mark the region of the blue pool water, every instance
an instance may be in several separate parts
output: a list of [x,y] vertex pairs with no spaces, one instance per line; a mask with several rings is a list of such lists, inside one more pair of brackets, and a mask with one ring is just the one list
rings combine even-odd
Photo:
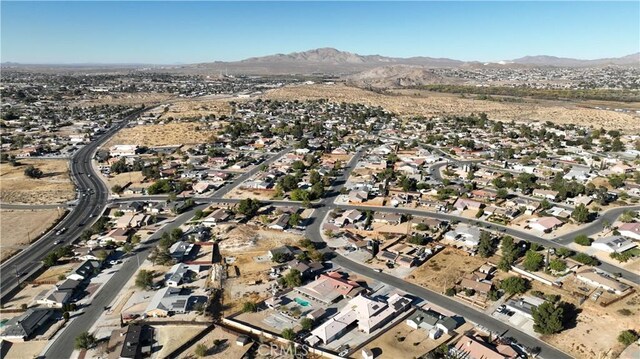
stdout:
[[306,307],[310,305],[310,303],[309,302],[299,298],[294,298],[294,301],[304,307]]

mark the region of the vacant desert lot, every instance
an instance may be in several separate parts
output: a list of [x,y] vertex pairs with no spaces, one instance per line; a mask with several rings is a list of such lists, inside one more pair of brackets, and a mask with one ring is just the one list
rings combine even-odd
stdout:
[[[248,348],[248,345],[244,347],[238,346],[235,342],[237,335],[227,332],[220,327],[216,327],[213,331],[208,334],[195,345],[191,347],[181,354],[183,358],[198,358],[195,353],[196,346],[199,344],[204,344],[208,349],[206,357],[209,358],[220,358],[224,359],[229,358],[240,358]],[[216,348],[213,343],[215,339],[221,342]]]
[[[160,352],[158,352],[158,358],[164,358],[175,350],[180,346],[192,338],[200,332],[205,329],[205,326],[189,325],[168,325],[164,326],[154,326],[156,339],[161,348]],[[179,335],[175,334],[179,333]]]
[[428,333],[424,329],[416,330],[412,329],[406,325],[404,320],[403,320],[366,346],[366,348],[371,350],[377,357],[386,358],[417,358],[427,353],[451,338],[446,334],[437,340],[433,340],[428,337]]
[[410,275],[407,280],[435,291],[444,292],[447,288],[451,287],[466,274],[472,272],[488,261],[479,257],[472,257],[460,250],[450,248],[446,248],[429,259]]
[[161,119],[165,119],[171,117],[178,119],[181,118],[199,118],[213,115],[217,118],[223,115],[227,116],[231,115],[231,107],[229,104],[229,99],[211,99],[207,100],[197,99],[191,99],[193,100],[176,101],[171,104],[168,111],[161,116]]
[[[578,316],[576,327],[543,339],[577,358],[595,358],[612,359],[617,357],[624,348],[617,340],[617,336],[621,331],[630,329],[636,331],[640,330],[637,309],[640,302],[640,294],[637,293],[605,308],[588,300],[579,308],[583,311]],[[625,316],[618,313],[619,309],[631,309],[633,314]]]
[[114,145],[129,144],[133,144],[143,146],[162,146],[184,144],[197,144],[211,141],[212,137],[216,135],[216,131],[204,128],[206,124],[193,122],[173,122],[164,124],[143,125],[125,128],[121,130],[104,145],[104,149]]
[[106,93],[108,94],[100,95],[94,99],[84,100],[74,103],[74,106],[83,107],[110,105],[138,105],[156,103],[166,101],[173,97],[173,95],[162,93]]
[[3,261],[16,252],[23,246],[29,245],[29,238],[33,240],[40,234],[54,224],[63,212],[62,210],[50,209],[46,210],[0,210],[0,242],[1,246],[0,253],[0,261]]
[[48,341],[42,340],[32,340],[27,342],[21,342],[11,343],[7,342],[8,349],[5,357],[5,353],[3,353],[3,359],[15,359],[36,358],[42,351],[45,347]]
[[[48,204],[57,203],[62,203],[74,199],[74,186],[70,179],[68,171],[68,161],[64,160],[37,160],[19,159],[20,166],[13,166],[4,163],[0,165],[0,201],[6,203]],[[32,165],[39,169],[43,172],[43,177],[39,179],[32,179],[24,175],[24,170],[28,165]]]
[[327,99],[334,102],[362,103],[375,106],[380,106],[399,115],[418,116],[436,116],[485,112],[492,119],[510,121],[549,121],[560,123],[602,127],[609,129],[614,128],[618,129],[623,128],[627,131],[640,132],[640,118],[636,115],[584,108],[575,103],[569,102],[565,104],[557,102],[540,100],[520,103],[502,103],[464,98],[454,94],[435,94],[427,92],[420,92],[418,96],[412,95],[418,91],[410,90],[404,91],[403,94],[391,95],[380,94],[339,84],[334,85],[308,85],[290,86],[270,91],[264,96],[267,98],[285,100],[300,100]]

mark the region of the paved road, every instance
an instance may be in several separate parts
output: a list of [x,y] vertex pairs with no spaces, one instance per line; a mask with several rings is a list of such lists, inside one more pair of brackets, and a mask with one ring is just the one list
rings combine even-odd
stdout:
[[[555,359],[571,357],[539,340],[508,325],[490,316],[431,290],[407,282],[402,279],[383,273],[378,273],[367,266],[354,262],[326,248],[325,249],[332,257],[332,262],[337,265],[355,273],[366,276],[404,291],[409,294],[448,309],[462,316],[467,320],[483,326],[490,330],[518,340],[518,342],[530,348],[539,348],[541,357]],[[322,236],[321,224],[328,212],[335,208],[334,202],[355,164],[363,153],[358,153],[349,164],[343,175],[336,180],[336,184],[333,189],[322,201],[323,206],[319,207],[314,214],[315,220],[307,229],[307,234],[313,242],[324,243]],[[375,207],[376,211],[384,209]],[[397,210],[395,207],[388,210]],[[352,206],[356,209],[361,207]]]
[[268,158],[260,164],[255,166],[250,170],[235,178],[232,183],[228,184],[216,191],[214,193],[210,198],[216,199],[220,199],[232,190],[238,186],[246,180],[258,172],[263,165],[269,165],[275,161],[279,158],[284,154],[290,150],[290,147],[286,147],[286,148]]
[[[80,195],[77,202],[69,214],[51,231],[22,251],[3,263],[0,267],[0,271],[2,279],[0,283],[0,299],[5,300],[19,284],[22,280],[42,267],[41,260],[56,248],[70,243],[76,239],[84,230],[89,228],[92,223],[88,219],[88,214],[101,212],[107,200],[108,190],[101,180],[95,176],[91,163],[91,159],[99,146],[127,124],[129,120],[134,118],[144,110],[137,110],[120,122],[115,124],[98,138],[80,149],[73,155],[70,167],[71,177],[79,191],[93,190],[93,193],[85,196]],[[55,235],[56,230],[66,228],[65,232],[61,235]],[[58,244],[53,243],[57,240],[63,241]]]
[[82,333],[90,329],[104,311],[104,307],[109,306],[120,292],[127,282],[134,274],[138,268],[138,260],[134,257],[138,256],[139,262],[141,265],[149,254],[156,243],[164,232],[178,227],[192,218],[196,210],[206,208],[208,204],[195,207],[191,210],[182,214],[153,235],[142,245],[124,262],[119,270],[106,282],[87,307],[83,308],[82,313],[78,318],[70,321],[48,349],[45,354],[45,358],[57,359],[62,358],[70,358],[74,350],[74,342],[76,337]]
[[[204,203],[181,215],[153,235],[141,247],[136,250],[136,254],[127,260],[113,277],[108,280],[92,300],[91,304],[84,309],[82,315],[68,324],[45,353],[45,358],[70,358],[73,352],[75,338],[82,333],[89,330],[102,314],[104,307],[109,306],[138,268],[138,263],[143,263],[155,245],[156,241],[161,237],[162,233],[178,227],[192,218],[196,210],[203,209],[215,202],[239,202],[239,200],[220,198],[261,169],[260,165],[236,178],[232,183],[228,184],[219,190],[210,198],[203,198],[198,200],[199,203]],[[261,164],[270,164],[290,149],[288,148],[275,154]],[[159,200],[165,200],[167,196],[160,195],[152,198]],[[123,202],[133,200],[129,199],[116,199],[112,202]],[[92,178],[98,178],[91,167]],[[150,200],[147,195],[146,200]],[[138,257],[139,261],[134,257]]]

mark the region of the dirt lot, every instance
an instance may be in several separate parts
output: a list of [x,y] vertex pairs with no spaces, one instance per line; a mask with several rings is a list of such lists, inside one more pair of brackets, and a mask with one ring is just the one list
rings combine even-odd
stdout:
[[234,189],[226,194],[223,198],[229,198],[240,199],[251,198],[259,200],[272,200],[276,192],[275,190],[247,190],[238,188],[234,188]]
[[102,148],[108,148],[113,145],[132,144],[143,146],[163,146],[183,144],[197,144],[210,141],[212,137],[216,135],[217,131],[205,128],[205,124],[194,122],[173,122],[165,124],[151,124],[125,128],[121,130],[106,143]]
[[[619,353],[624,349],[617,341],[617,337],[620,332],[627,329],[640,330],[640,324],[637,319],[640,302],[640,294],[635,294],[605,308],[588,300],[580,307],[583,311],[578,315],[577,326],[556,335],[543,338],[547,342],[557,346],[566,352],[577,358],[617,358]],[[626,316],[619,313],[620,309],[629,309],[632,313]]]
[[[9,203],[43,204],[62,203],[74,199],[74,187],[68,173],[68,161],[64,160],[39,160],[19,159],[20,165],[15,167],[8,164],[0,164],[0,202]],[[24,170],[28,165],[32,165],[44,172],[42,178],[38,179],[27,178],[24,174]]]
[[134,105],[147,104],[166,101],[174,96],[162,93],[107,93],[109,94],[100,95],[93,99],[79,101],[73,104],[73,106],[82,107],[109,105]]
[[520,103],[502,103],[462,98],[455,94],[435,94],[427,92],[423,92],[416,96],[414,90],[401,92],[397,95],[385,95],[339,84],[337,85],[318,85],[290,86],[270,91],[263,97],[271,99],[290,100],[296,99],[300,100],[327,99],[333,102],[339,102],[362,103],[375,106],[380,106],[401,115],[417,116],[433,116],[476,113],[481,112],[487,113],[489,118],[498,120],[549,121],[561,123],[603,127],[607,129],[622,128],[634,132],[640,132],[640,121],[636,115],[578,107],[576,103],[563,103],[539,100]]
[[419,357],[434,349],[451,338],[449,335],[444,335],[437,340],[433,340],[428,337],[428,333],[423,329],[415,330],[407,326],[405,321],[401,321],[382,335],[370,343],[365,347],[372,351],[376,357],[385,358],[411,358]]
[[[198,344],[205,344],[209,349],[207,354],[207,358],[240,358],[248,348],[248,346],[242,347],[238,346],[235,342],[237,335],[225,331],[220,327],[216,327],[213,331],[208,334],[195,345],[184,352],[180,357],[187,358],[198,358],[195,354],[195,349]],[[218,347],[214,348],[213,341],[218,340],[222,342]]]
[[200,118],[204,116],[214,115],[217,117],[224,115],[228,116],[231,115],[231,107],[228,102],[228,100],[220,99],[212,99],[210,100],[191,100],[179,101],[172,103],[167,112],[163,114],[161,118],[166,118],[170,117],[177,118]]
[[472,257],[460,250],[452,248],[446,248],[429,259],[410,275],[407,280],[435,291],[444,292],[447,288],[451,287],[464,275],[471,272],[487,262],[487,259],[479,257]]
[[141,182],[144,177],[141,171],[136,172],[131,172],[116,174],[109,177],[104,177],[108,183],[109,188],[111,188],[115,185],[125,186],[127,184],[131,182],[133,186],[140,186]]
[[63,212],[62,210],[51,209],[47,210],[0,210],[0,239],[1,246],[0,253],[0,262],[5,260],[15,253],[21,248],[29,244],[29,239],[33,240],[40,234],[54,224]]
[[[163,346],[157,355],[158,358],[164,358],[184,343],[203,330],[206,326],[165,325],[167,326],[154,326],[156,338],[158,345]],[[179,332],[179,336],[175,334]]]
[[44,349],[48,341],[42,340],[31,340],[27,342],[13,343],[9,343],[9,348],[6,354],[1,358],[6,359],[18,359],[33,358],[37,357]]
[[[219,238],[223,238],[220,248],[221,253],[224,257],[235,258],[228,271],[229,278],[225,283],[225,296],[224,300],[227,313],[232,313],[240,308],[241,304],[249,299],[257,301],[265,298],[268,293],[253,293],[250,283],[261,279],[265,284],[268,280],[268,270],[274,264],[267,259],[258,262],[255,258],[261,256],[266,256],[267,250],[287,244],[295,244],[303,237],[283,232],[260,229],[256,229],[245,225],[234,227],[228,226],[216,227],[219,232],[215,234]],[[235,266],[239,269],[240,275],[236,276]]]

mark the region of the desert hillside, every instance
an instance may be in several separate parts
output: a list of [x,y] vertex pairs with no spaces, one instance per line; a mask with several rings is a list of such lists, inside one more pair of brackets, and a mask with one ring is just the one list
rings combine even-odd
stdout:
[[464,98],[459,95],[439,94],[409,90],[398,92],[394,94],[383,94],[341,84],[331,85],[310,85],[290,86],[270,91],[264,97],[269,99],[290,100],[310,100],[322,98],[337,102],[362,103],[374,106],[379,106],[403,116],[422,116],[426,117],[484,112],[488,114],[491,119],[506,121],[551,121],[557,123],[582,125],[586,126],[601,127],[608,129],[623,129],[631,133],[640,133],[640,115],[636,114],[614,112],[582,107],[573,102],[561,103],[557,101],[547,101],[541,100],[513,103],[499,102]]

